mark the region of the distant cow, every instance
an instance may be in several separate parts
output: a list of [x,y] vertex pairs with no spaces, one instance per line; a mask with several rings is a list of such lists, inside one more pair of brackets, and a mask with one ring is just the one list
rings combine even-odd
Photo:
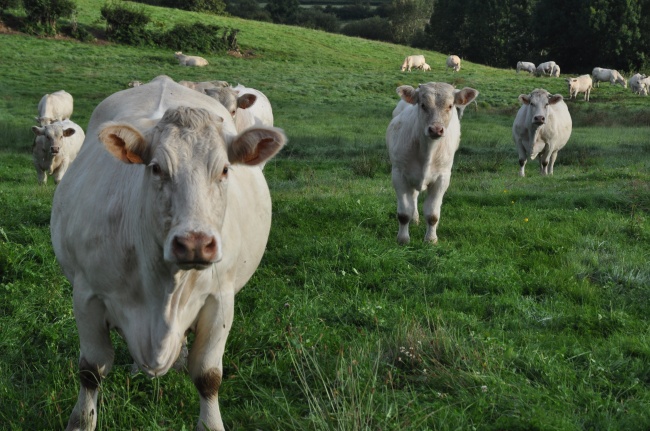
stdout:
[[256,96],[250,94],[242,95],[240,96],[238,91],[229,86],[221,87],[208,88],[204,90],[204,94],[208,95],[221,103],[228,111],[233,118],[235,118],[238,110],[245,110],[256,104]]
[[424,55],[412,55],[406,57],[401,67],[402,72],[406,70],[410,72],[412,68],[420,68],[426,63]]
[[222,380],[224,347],[235,316],[234,298],[258,267],[268,239],[272,211],[269,190],[259,164],[274,156],[287,140],[280,128],[256,127],[237,134],[230,114],[214,99],[177,84],[167,77],[160,77],[144,85],[114,93],[97,106],[90,119],[86,142],[54,194],[50,227],[53,247],[64,274],[72,285],[74,316],[78,326],[80,346],[79,369],[80,392],[66,429],[94,431],[98,415],[98,387],[113,365],[114,353],[109,330],[116,329],[125,340],[130,353],[141,371],[152,377],[165,375],[179,357],[187,332],[195,332],[187,363],[190,376],[198,391],[200,402],[199,430],[224,430],[218,403],[219,386]]
[[271,103],[265,94],[258,90],[238,84],[234,89],[240,98],[245,97],[255,97],[255,103],[247,109],[243,109],[238,107],[235,118],[235,125],[238,132],[240,132],[255,125],[274,126],[274,118]]
[[646,75],[637,73],[629,79],[629,86],[633,93],[646,96],[648,95],[648,81],[647,83],[648,78]]
[[54,183],[58,184],[63,177],[69,166],[76,157],[83,143],[85,136],[83,129],[75,123],[69,120],[59,121],[39,127],[33,125],[32,130],[35,136],[32,148],[33,163],[37,173],[39,184],[46,184],[48,175],[53,176]]
[[559,150],[565,146],[570,137],[572,129],[572,121],[566,104],[560,94],[552,95],[544,89],[535,89],[528,95],[523,94],[518,97],[522,105],[515,118],[512,131],[513,138],[519,154],[520,176],[525,176],[525,165],[529,156],[532,161],[539,155],[541,175],[553,174],[553,167]]
[[461,66],[461,59],[456,55],[449,55],[446,60],[446,64],[447,68],[452,68],[454,72],[458,72],[460,70]]
[[550,73],[550,76],[555,77],[560,77],[560,66],[556,64],[556,65],[553,66]]
[[143,84],[142,82],[137,80],[133,80],[128,83],[128,87],[130,88],[139,86]]
[[556,62],[552,61],[549,61],[542,63],[537,66],[536,73],[537,76],[546,75],[550,75],[553,69],[553,67],[557,65]]
[[589,101],[590,92],[593,86],[592,78],[589,74],[585,74],[580,76],[576,78],[567,78],[566,81],[568,85],[569,94],[569,98],[577,99],[578,93],[583,92],[585,101]]
[[42,126],[58,121],[70,119],[73,112],[73,96],[62,89],[53,93],[44,95],[41,99],[38,105],[38,110],[39,116],[34,119]]
[[175,52],[175,56],[178,60],[180,65],[189,66],[199,67],[206,66],[209,64],[207,60],[201,57],[197,56],[190,56],[186,55],[181,52]]
[[431,71],[431,66],[429,64],[425,63],[421,66],[421,69],[424,71]]
[[427,189],[427,194],[423,208],[428,227],[424,240],[428,242],[437,242],[436,230],[438,225],[443,197],[449,185],[454,155],[460,144],[460,123],[455,106],[465,106],[477,97],[478,91],[468,87],[457,91],[450,84],[432,82],[419,85],[417,89],[407,85],[398,87],[397,92],[404,101],[409,103],[388,125],[386,137],[388,151],[392,166],[392,181],[397,197],[397,216],[399,223],[398,244],[406,244],[410,241],[409,230],[409,222],[419,222],[417,203],[419,193]]
[[593,82],[596,87],[599,87],[599,82],[603,81],[604,82],[609,81],[610,85],[619,84],[625,88],[627,88],[627,82],[625,78],[616,70],[612,69],[607,69],[596,67],[592,71],[592,76]]
[[521,70],[529,72],[530,74],[534,74],[536,70],[536,68],[535,64],[531,62],[527,62],[519,61],[516,68],[518,74]]

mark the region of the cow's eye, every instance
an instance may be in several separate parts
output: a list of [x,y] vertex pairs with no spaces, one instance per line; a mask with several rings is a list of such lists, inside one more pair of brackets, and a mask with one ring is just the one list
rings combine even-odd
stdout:
[[425,111],[427,111],[427,107],[423,102],[421,105],[421,108]]
[[154,175],[159,176],[162,174],[162,170],[159,164],[154,162],[153,162],[149,165]]
[[454,107],[453,106],[451,103],[448,107],[448,110],[450,110]]
[[229,167],[227,166],[226,165],[223,169],[222,174],[223,176],[227,176],[227,175],[229,171]]

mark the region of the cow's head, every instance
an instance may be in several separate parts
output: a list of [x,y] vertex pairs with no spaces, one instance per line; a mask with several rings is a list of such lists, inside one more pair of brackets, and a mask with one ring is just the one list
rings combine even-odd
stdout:
[[76,130],[70,127],[65,127],[63,122],[55,122],[41,127],[33,126],[32,129],[33,133],[37,136],[44,136],[47,142],[47,148],[52,156],[58,155],[64,143],[64,139],[75,134]]
[[[527,117],[529,122],[532,123],[533,127],[538,127],[544,125],[548,118],[549,107],[563,101],[563,96],[559,94],[552,95],[547,91],[543,89],[535,89],[528,95],[523,94],[519,96],[519,101],[523,104],[529,106]],[[577,81],[577,78],[568,83],[570,84]]]
[[129,124],[108,123],[101,128],[99,138],[111,154],[124,163],[142,165],[144,170],[142,192],[146,200],[144,214],[148,223],[154,223],[153,231],[157,238],[157,243],[162,249],[164,261],[181,269],[203,269],[221,260],[223,256],[221,234],[227,203],[227,190],[231,169],[237,169],[237,165],[255,166],[267,161],[279,151],[286,141],[285,135],[280,128],[251,128],[234,137],[226,137],[222,131],[223,119],[208,110],[183,107],[168,110],[158,124],[144,134]]
[[244,94],[239,97],[239,91],[235,90],[230,87],[219,87],[215,88],[211,88],[204,90],[205,94],[220,102],[230,113],[234,119],[236,112],[237,109],[246,109],[252,106],[257,101],[257,96],[253,94]]
[[407,85],[398,87],[397,92],[403,100],[418,107],[419,124],[424,126],[424,134],[431,139],[438,139],[445,136],[446,129],[449,125],[453,118],[459,118],[458,109],[462,110],[478,96],[479,92],[473,88],[466,87],[461,90],[456,90],[451,84],[431,82],[426,84],[420,84],[417,89]]

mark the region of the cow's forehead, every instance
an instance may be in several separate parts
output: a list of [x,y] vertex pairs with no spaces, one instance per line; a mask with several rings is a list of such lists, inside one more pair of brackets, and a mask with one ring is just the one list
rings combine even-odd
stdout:
[[549,97],[550,93],[549,93],[545,90],[534,90],[529,96],[530,100],[535,103],[544,100],[542,101],[547,101]]
[[430,103],[444,103],[448,101],[453,99],[453,93],[454,87],[448,84],[444,83],[427,83],[419,86],[420,97],[423,102],[426,101]]

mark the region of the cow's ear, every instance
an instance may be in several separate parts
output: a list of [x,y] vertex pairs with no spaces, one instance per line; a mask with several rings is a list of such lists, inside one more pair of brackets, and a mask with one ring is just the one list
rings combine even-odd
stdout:
[[33,126],[32,127],[31,129],[36,136],[42,136],[45,132],[45,127],[41,127]]
[[69,137],[75,134],[76,130],[73,128],[68,128],[63,130],[63,136],[65,137]]
[[245,94],[237,98],[237,107],[241,109],[246,109],[250,107],[256,102],[257,98],[257,96],[253,94]]
[[417,91],[411,86],[407,85],[403,85],[396,89],[397,94],[401,97],[401,99],[411,104],[418,104],[417,95]]
[[553,105],[563,100],[563,96],[560,94],[556,94],[550,97],[549,98],[549,104]]
[[106,148],[114,157],[123,162],[129,164],[145,164],[144,157],[147,146],[145,139],[139,131],[127,124],[122,124],[110,123],[102,127],[99,133],[99,138]]
[[234,139],[228,147],[228,157],[230,162],[234,164],[243,164],[251,166],[262,164],[274,156],[285,144],[287,139],[282,129],[267,127],[256,127],[248,129],[237,136]]
[[457,106],[465,106],[473,101],[478,96],[479,92],[472,88],[466,87],[461,90],[454,92],[454,104]]
[[530,99],[529,95],[523,94],[521,94],[518,98],[518,99],[522,104],[529,105],[530,103]]

